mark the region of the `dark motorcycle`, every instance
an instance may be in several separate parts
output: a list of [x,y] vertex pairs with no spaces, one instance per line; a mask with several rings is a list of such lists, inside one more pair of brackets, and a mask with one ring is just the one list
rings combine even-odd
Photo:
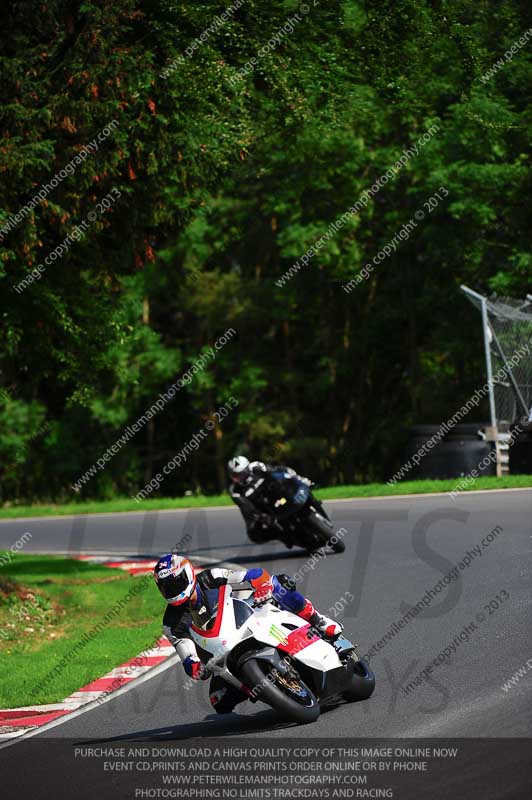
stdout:
[[295,545],[305,548],[310,554],[326,546],[337,553],[345,552],[345,544],[334,531],[334,527],[320,501],[314,497],[309,485],[296,476],[287,476],[286,472],[279,470],[271,473],[271,480],[268,488],[261,496],[261,517],[272,533],[272,538],[279,538],[289,549]]

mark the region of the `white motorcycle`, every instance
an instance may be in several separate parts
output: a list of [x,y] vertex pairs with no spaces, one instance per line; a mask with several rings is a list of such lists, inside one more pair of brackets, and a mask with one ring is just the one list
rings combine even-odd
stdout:
[[320,716],[320,704],[332,704],[340,700],[355,701],[369,698],[374,690],[375,678],[366,662],[357,655],[354,645],[342,636],[332,643],[319,632],[293,613],[280,609],[273,599],[259,607],[253,607],[251,599],[236,598],[230,584],[220,588],[203,592],[204,605],[193,611],[190,631],[200,658],[211,675],[217,675],[246,694],[251,701],[261,700],[293,721],[303,723],[314,722]]

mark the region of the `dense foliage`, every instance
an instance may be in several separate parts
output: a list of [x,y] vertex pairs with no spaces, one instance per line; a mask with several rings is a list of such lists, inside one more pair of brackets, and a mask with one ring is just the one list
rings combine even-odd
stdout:
[[[532,111],[532,38],[492,71],[499,58],[532,27],[532,6],[525,0],[330,0],[326,2],[195,0],[12,0],[0,9],[0,228],[112,122],[110,134],[0,238],[0,454],[1,500],[98,497],[137,493],[233,395],[239,404],[163,482],[159,494],[222,488],[224,460],[236,450],[288,462],[326,483],[387,478],[399,464],[406,431],[413,422],[438,422],[453,413],[484,379],[478,315],[459,292],[461,282],[483,291],[525,295],[532,272],[529,240],[530,122]],[[76,493],[71,485],[230,327],[237,334]],[[279,278],[433,125],[438,131],[284,286]],[[449,193],[351,293],[341,290],[442,187]],[[42,272],[36,268],[85,220],[85,227]],[[273,43],[251,69],[242,69],[272,38]]]

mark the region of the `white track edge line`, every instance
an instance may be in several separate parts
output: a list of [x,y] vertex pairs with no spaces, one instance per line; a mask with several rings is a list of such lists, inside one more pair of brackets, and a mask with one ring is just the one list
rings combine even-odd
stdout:
[[161,514],[184,513],[191,511],[210,510],[238,510],[235,505],[225,505],[223,506],[205,506],[157,510],[137,511],[94,512],[89,513],[80,511],[78,514],[53,515],[41,515],[25,517],[0,518],[0,523],[13,522],[25,522],[42,519],[49,520],[74,519],[80,517],[95,517],[97,518],[114,517],[118,515],[125,517],[138,516],[144,516],[148,514]]
[[[396,495],[380,495],[364,497],[329,499],[321,501],[325,503],[367,502],[391,500],[403,500],[415,498],[444,497],[451,495],[449,490],[444,492],[437,492]],[[530,487],[521,487],[494,489],[484,489],[465,491],[458,491],[457,494],[460,498],[478,495],[518,492],[532,492],[532,486]]]
[[[236,506],[207,506],[154,510],[144,511],[127,511],[83,513],[63,515],[42,515],[26,517],[0,518],[0,524],[23,522],[31,522],[37,520],[65,520],[78,518],[83,516],[101,518],[110,518],[118,516],[124,517],[133,516],[142,516],[148,514],[172,514],[198,510],[211,511],[236,511]],[[379,495],[364,497],[338,498],[325,499],[321,502],[328,503],[362,502],[427,497],[444,496],[449,495],[449,491],[428,493]],[[460,496],[517,492],[532,492],[532,487],[518,487],[495,489],[486,489],[472,490],[459,492]]]

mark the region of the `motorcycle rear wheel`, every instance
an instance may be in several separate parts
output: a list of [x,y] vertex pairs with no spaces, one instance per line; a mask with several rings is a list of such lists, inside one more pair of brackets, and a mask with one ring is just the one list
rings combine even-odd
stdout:
[[306,724],[316,721],[320,714],[320,706],[314,694],[303,682],[295,672],[296,680],[300,694],[299,699],[285,687],[283,688],[278,681],[273,679],[274,675],[273,670],[264,662],[253,658],[246,661],[242,666],[240,670],[242,680],[250,688],[257,689],[256,693],[258,698],[292,721],[302,724]]

